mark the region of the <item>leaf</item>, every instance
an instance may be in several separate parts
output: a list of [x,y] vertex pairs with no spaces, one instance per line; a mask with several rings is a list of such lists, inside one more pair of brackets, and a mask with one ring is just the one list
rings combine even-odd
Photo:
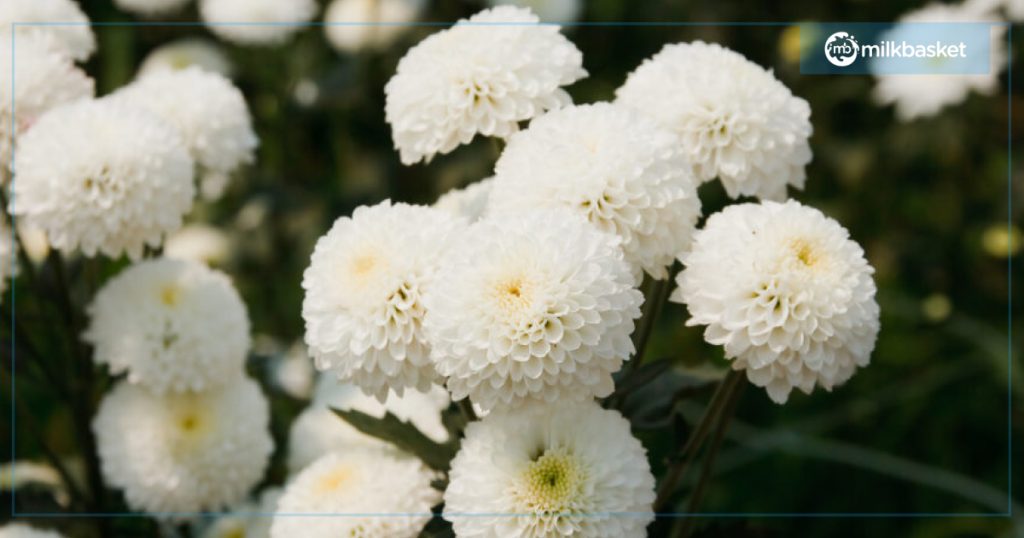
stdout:
[[416,456],[428,466],[433,469],[441,471],[447,471],[451,460],[455,454],[454,445],[437,443],[426,436],[410,423],[401,420],[389,412],[381,419],[355,410],[346,410],[332,409],[333,412],[362,433],[369,435],[390,443],[400,449]]

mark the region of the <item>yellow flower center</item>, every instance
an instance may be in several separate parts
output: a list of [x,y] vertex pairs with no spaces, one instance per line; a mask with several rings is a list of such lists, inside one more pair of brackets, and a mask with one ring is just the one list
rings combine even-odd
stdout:
[[347,465],[339,465],[318,479],[315,485],[315,490],[321,494],[326,494],[337,490],[347,484],[354,473],[352,468]]
[[571,503],[577,496],[583,482],[583,474],[576,460],[565,449],[553,449],[546,452],[527,466],[523,476],[524,491],[523,498],[532,511],[552,513],[564,512],[571,508]]
[[179,303],[181,296],[181,289],[176,284],[170,283],[172,284],[167,284],[160,289],[160,302],[166,306],[173,307]]
[[820,255],[809,241],[803,238],[799,238],[792,241],[790,245],[791,250],[795,257],[806,267],[811,268],[818,264],[820,260]]
[[528,309],[533,302],[533,284],[521,276],[513,276],[513,277],[502,279],[498,281],[494,288],[494,293],[497,304],[501,311],[510,316],[514,316]]

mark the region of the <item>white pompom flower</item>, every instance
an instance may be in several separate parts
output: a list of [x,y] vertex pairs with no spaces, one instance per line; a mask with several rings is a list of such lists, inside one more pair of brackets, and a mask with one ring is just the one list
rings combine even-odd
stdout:
[[222,75],[196,67],[191,67],[177,71],[162,71],[139,79],[118,91],[111,97],[154,113],[179,131],[199,169],[200,190],[207,199],[218,198],[226,186],[229,175],[242,165],[252,162],[258,141],[244,96],[230,81]]
[[299,414],[292,424],[289,435],[288,454],[288,468],[293,473],[298,472],[323,455],[335,451],[343,451],[354,447],[393,448],[390,444],[358,431],[334,413],[332,409],[359,411],[381,419],[388,412],[403,421],[408,422],[437,443],[448,442],[449,434],[441,419],[441,413],[450,403],[448,394],[442,387],[435,385],[426,393],[415,390],[406,390],[401,397],[391,392],[383,403],[363,393],[353,385],[341,383],[331,376],[323,376],[318,384],[316,397],[309,407]]
[[318,8],[316,0],[199,0],[199,11],[203,21],[212,33],[225,40],[241,46],[266,46],[282,44],[303,28],[316,15]]
[[64,535],[56,531],[39,529],[28,525],[17,523],[11,523],[0,528],[0,538],[64,538]]
[[181,518],[187,513],[218,510],[242,501],[261,478],[274,446],[269,430],[269,406],[257,383],[244,377],[219,389],[195,393],[158,396],[140,386],[122,382],[103,398],[93,423],[104,479],[107,484],[123,490],[128,504],[132,509],[146,511],[163,518]]
[[426,298],[426,328],[438,370],[445,378],[455,400],[468,397],[485,411],[498,406],[514,406],[529,401],[580,400],[610,395],[614,385],[611,376],[635,350],[630,339],[643,297],[633,286],[633,276],[615,237],[604,233],[565,209],[533,211],[482,220],[470,227],[457,248],[450,252]]
[[144,385],[156,393],[204,390],[237,381],[243,374],[243,367],[250,346],[249,321],[245,306],[227,275],[197,262],[162,258],[144,261],[129,267],[105,284],[88,307],[90,324],[83,336],[94,348],[94,361],[108,365],[112,374],[127,373],[130,382]]
[[513,136],[496,164],[494,186],[490,193],[487,215],[520,213],[536,207],[567,207],[581,215],[598,228],[621,238],[626,259],[633,267],[634,275],[641,276],[644,270],[656,279],[665,279],[676,256],[688,247],[701,209],[696,182],[690,172],[687,160],[674,133],[630,109],[606,103],[570,107],[549,113],[533,121],[529,128]]
[[168,71],[177,71],[193,66],[228,77],[232,75],[234,69],[230,60],[222,49],[215,42],[200,38],[183,38],[160,46],[152,50],[144,59],[138,69],[136,77],[141,78],[157,72]]
[[494,185],[494,177],[489,177],[459,189],[453,189],[440,196],[433,206],[456,216],[464,218],[470,223],[475,222],[482,218],[486,209],[491,191]]
[[11,42],[10,34],[14,23],[18,23],[16,40],[19,47],[23,36],[42,34],[52,39],[60,52],[73,60],[80,62],[89,58],[96,49],[96,41],[89,19],[74,0],[4,0],[0,5],[0,40]]
[[784,200],[787,196],[787,184],[802,190],[805,180],[805,168],[812,156],[808,141],[812,132],[809,103],[797,97],[770,72],[736,52],[718,45],[696,41],[691,43],[670,44],[639,66],[616,92],[618,103],[635,108],[676,132],[699,180],[704,181],[719,177],[729,197],[755,196],[761,199]]
[[333,370],[339,378],[352,382],[382,401],[390,388],[400,395],[405,388],[416,388],[425,392],[438,377],[430,358],[430,347],[423,333],[422,324],[425,311],[423,296],[433,284],[438,265],[463,225],[459,219],[437,209],[386,201],[374,206],[357,207],[352,216],[338,219],[329,232],[318,240],[302,282],[305,293],[302,312],[306,327],[305,340],[319,370]]
[[278,514],[274,517],[270,534],[272,538],[335,538],[343,536],[357,536],[363,538],[416,538],[432,516],[431,508],[440,501],[441,493],[430,486],[437,475],[417,459],[403,456],[387,450],[354,448],[328,454],[317,460],[300,473],[287,485],[278,505]]
[[[94,82],[56,47],[54,38],[46,34],[29,34],[18,38],[13,50],[11,39],[0,39],[0,179],[6,180],[9,169],[13,142],[17,142],[15,134],[20,137],[47,111],[60,105],[94,97]],[[12,133],[12,118],[15,133]]]
[[840,224],[813,208],[791,202],[732,205],[709,218],[704,229],[697,233],[692,251],[681,259],[686,267],[678,277],[679,288],[673,293],[672,300],[686,304],[691,316],[686,325],[705,325],[704,340],[724,347],[726,357],[733,360],[733,369],[746,371],[747,378],[757,386],[765,387],[773,401],[785,404],[793,387],[809,394],[818,385],[828,390],[847,381],[859,367],[868,365],[879,328],[879,308],[875,300],[874,270],[865,259],[863,250]]
[[423,8],[424,0],[332,0],[325,13],[325,34],[328,41],[337,51],[353,53],[365,50],[384,50],[409,28],[410,24],[416,20]]
[[571,104],[571,97],[561,88],[586,76],[580,51],[552,25],[539,25],[537,18],[529,9],[503,6],[482,11],[446,30],[431,35],[410,50],[400,61],[396,73],[386,85],[386,118],[392,129],[392,138],[403,163],[412,164],[451,151],[461,144],[469,143],[477,134],[506,138],[518,129],[518,122],[528,120],[546,111]]
[[468,426],[459,451],[451,464],[448,487],[444,495],[444,518],[452,522],[456,536],[487,538],[530,538],[551,537],[602,538],[645,537],[645,527],[654,519],[653,508],[655,483],[642,445],[631,433],[629,423],[619,412],[601,408],[596,402],[572,403],[559,402],[545,405],[536,404],[515,410],[496,412]]
[[86,256],[95,256],[99,252],[111,257],[127,254],[132,260],[141,258],[144,245],[159,246],[164,235],[180,227],[183,215],[191,208],[194,196],[193,173],[194,164],[178,132],[151,113],[101,98],[95,101],[81,101],[55,109],[43,115],[19,141],[12,190],[11,212],[27,225],[45,232],[51,246],[65,253],[81,250]]
[[145,17],[153,17],[170,14],[183,8],[190,0],[114,0],[114,3],[118,8],[131,13]]

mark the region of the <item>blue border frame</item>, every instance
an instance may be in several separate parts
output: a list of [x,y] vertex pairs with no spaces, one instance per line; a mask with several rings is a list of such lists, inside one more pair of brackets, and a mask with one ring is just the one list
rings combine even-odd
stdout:
[[[833,518],[867,519],[952,518],[1013,518],[1013,421],[1013,398],[1012,255],[1007,255],[1007,279],[1008,295],[1007,318],[1007,508],[1005,512],[784,512],[654,512],[655,518],[763,518],[767,519],[790,518],[814,519]],[[16,136],[15,83],[15,39],[18,27],[49,26],[136,27],[277,26],[295,27],[358,26],[449,27],[456,22],[438,21],[424,21],[404,23],[374,22],[337,22],[313,21],[301,23],[224,22],[214,23],[177,21],[171,22],[145,21],[91,22],[13,22],[11,34],[12,57],[11,66],[11,168],[14,168],[15,153],[13,149]],[[11,518],[133,518],[176,517],[214,518],[227,515],[246,517],[440,517],[442,513],[275,513],[253,512],[73,512],[16,512],[16,488],[11,488]],[[464,24],[480,26],[525,26],[546,25],[566,27],[787,27],[802,24],[788,21],[751,22],[747,21],[700,22],[696,21],[613,21],[531,22],[517,23],[460,21]],[[1013,198],[1012,179],[1013,169],[1012,106],[1013,22],[992,22],[991,26],[1005,26],[1007,45],[1007,233],[1012,235]],[[11,462],[16,461],[16,401],[15,397],[16,365],[16,335],[14,330],[16,313],[16,286],[11,286]],[[528,517],[534,514],[490,513],[455,513],[447,516],[462,517]],[[651,514],[642,512],[603,512],[581,515],[585,517],[643,517]],[[16,239],[15,216],[10,214],[12,240]],[[13,486],[15,471],[13,465],[10,472]],[[10,205],[14,205],[14,191],[10,195]],[[12,259],[12,270],[17,262]]]

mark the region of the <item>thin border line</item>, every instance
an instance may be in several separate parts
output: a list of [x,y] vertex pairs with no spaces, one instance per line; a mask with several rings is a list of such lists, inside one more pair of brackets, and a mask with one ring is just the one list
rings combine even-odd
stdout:
[[[1007,430],[1007,511],[1003,513],[935,512],[737,512],[653,513],[654,518],[982,518],[1013,518],[1012,475],[1012,391],[1013,369],[1012,334],[1012,245],[1008,244],[1007,251],[1008,319]],[[11,470],[11,518],[86,518],[219,517],[227,515],[254,517],[440,517],[443,513],[274,513],[252,512],[78,512],[74,513],[16,512],[15,466],[16,456],[16,337],[14,333],[16,313],[16,286],[11,285]],[[14,170],[16,129],[15,88],[16,37],[18,27],[49,27],[72,26],[107,27],[140,27],[163,26],[174,27],[253,26],[290,27],[365,26],[447,27],[457,23],[441,21],[421,21],[405,23],[324,21],[267,23],[251,22],[151,21],[89,22],[11,22],[11,170]],[[458,24],[474,26],[644,27],[787,27],[807,23],[774,21],[760,22],[738,21],[714,22],[682,21],[619,21],[525,22],[521,23],[472,21],[462,20]],[[1007,176],[1007,232],[1012,235],[1012,66],[1013,56],[1012,23],[1006,21],[988,22],[992,27],[1007,26],[1007,145],[1008,153]],[[457,513],[448,515],[454,517],[525,517],[533,514],[489,513]],[[609,517],[648,516],[652,514],[639,512],[605,512],[589,514],[574,514],[583,517]],[[16,217],[10,212],[12,241],[16,239]],[[11,187],[9,205],[14,208],[14,193]],[[18,277],[13,272],[17,258],[12,258],[12,280]],[[846,21],[861,23],[868,21]]]

